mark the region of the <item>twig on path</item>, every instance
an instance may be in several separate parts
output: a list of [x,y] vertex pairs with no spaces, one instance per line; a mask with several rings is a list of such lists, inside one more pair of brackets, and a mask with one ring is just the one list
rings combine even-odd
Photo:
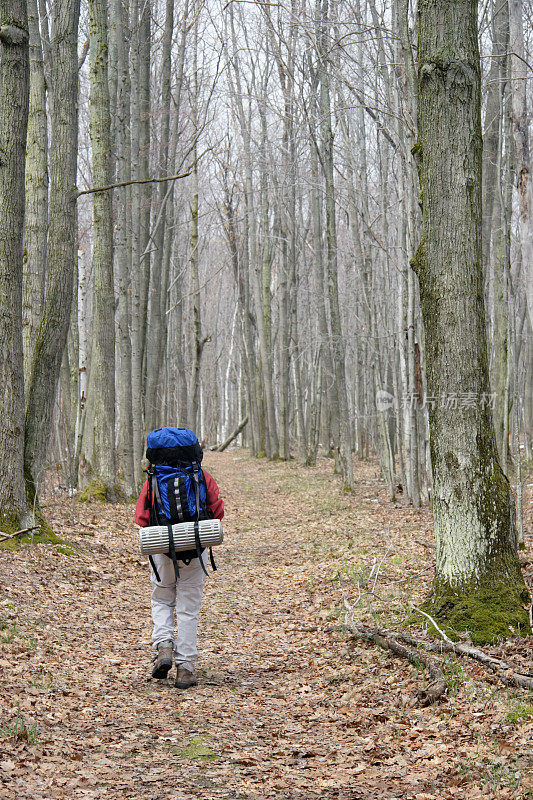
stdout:
[[0,537],[1,535],[0,541],[3,541],[11,539],[37,529],[40,527],[38,526],[34,526],[22,529],[12,534],[7,534],[4,532],[0,531]]
[[[377,582],[379,575],[380,569],[385,559],[393,546],[393,542],[391,541],[377,568],[373,585],[372,590],[373,591],[375,590]],[[387,535],[389,538],[390,534],[390,521],[388,525]]]
[[354,634],[360,638],[370,641],[400,657],[404,658],[417,667],[421,664],[428,668],[432,682],[417,692],[417,700],[420,705],[427,706],[436,703],[446,691],[446,682],[438,659],[418,652],[413,651],[391,636],[386,636],[377,629],[370,629],[355,623],[353,617],[354,608],[344,598],[344,604],[346,609],[345,622],[346,627]]
[[411,605],[411,609],[416,612],[422,615],[428,619],[440,635],[445,642],[452,644],[452,640],[447,636],[445,632],[443,632],[434,619],[428,614],[412,604]]

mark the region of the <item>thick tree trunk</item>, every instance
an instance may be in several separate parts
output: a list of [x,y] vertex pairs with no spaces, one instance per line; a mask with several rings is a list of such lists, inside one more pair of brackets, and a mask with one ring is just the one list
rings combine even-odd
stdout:
[[[142,193],[140,185],[136,184],[131,186],[131,257],[132,261],[131,278],[131,364],[132,386],[132,423],[134,462],[136,466],[140,465],[143,457],[144,422],[143,391],[143,371],[142,367],[143,357],[144,304],[141,297],[142,291],[142,281],[141,274],[143,267],[142,257],[144,246],[141,234],[141,215]],[[145,177],[142,171],[140,154],[141,138],[140,129],[141,105],[140,30],[140,21],[139,0],[132,0],[130,21],[131,31],[131,175],[133,180]]]
[[198,20],[195,20],[193,46],[191,117],[194,141],[193,154],[192,197],[190,208],[191,218],[190,261],[192,296],[192,317],[191,370],[189,376],[187,417],[189,426],[195,429],[198,423],[198,417],[201,361],[203,349],[205,343],[202,338],[199,274],[199,194],[198,171],[198,145],[197,138],[199,134],[198,98]]
[[0,453],[0,531],[10,533],[24,527],[26,504],[23,475],[24,429],[24,390],[22,320],[23,233],[24,227],[25,181],[25,161],[29,96],[29,36],[26,4],[25,0],[13,0],[2,3],[0,10],[0,160]]
[[31,364],[34,345],[39,327],[44,298],[48,220],[48,137],[46,107],[46,87],[38,12],[36,0],[28,0],[28,19],[30,42],[30,108],[28,122],[26,161],[26,205],[24,247],[25,254],[23,284],[23,336],[25,375],[27,380]]
[[42,319],[36,341],[28,384],[26,411],[25,465],[29,491],[31,496],[40,478],[47,451],[61,363],[69,326],[77,245],[76,234],[76,172],[78,145],[78,118],[77,95],[78,72],[77,39],[79,15],[79,0],[56,0],[52,24],[52,64],[53,110],[50,128],[50,189],[46,292]]
[[481,177],[482,147],[480,101],[480,72],[476,0],[419,0],[418,122],[423,206],[423,226],[421,242],[413,263],[419,275],[426,345],[428,394],[436,399],[430,407],[431,452],[434,486],[434,509],[437,550],[435,582],[429,604],[434,614],[455,630],[468,630],[474,641],[484,642],[530,628],[524,605],[529,601],[516,552],[517,541],[509,483],[500,467],[488,399],[489,387],[485,324],[481,238]]
[[[115,457],[115,363],[112,206],[111,191],[93,193],[93,273],[94,283],[91,366],[89,380],[89,401],[93,411],[93,427],[91,432],[89,458],[92,470],[91,478],[99,483],[99,488],[113,486],[116,482]],[[95,186],[106,186],[112,182],[111,163],[111,130],[108,65],[107,0],[89,0],[90,62],[90,134],[92,149],[92,162],[93,182]]]

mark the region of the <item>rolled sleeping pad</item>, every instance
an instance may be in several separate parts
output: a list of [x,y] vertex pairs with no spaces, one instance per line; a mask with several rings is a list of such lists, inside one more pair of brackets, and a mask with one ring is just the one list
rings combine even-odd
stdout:
[[[139,539],[141,554],[145,555],[160,554],[167,554],[169,550],[169,532],[167,526],[149,526],[139,529]],[[223,540],[223,531],[221,521],[217,519],[207,519],[198,522],[200,540],[202,547],[211,547],[221,544]],[[175,551],[195,550],[196,546],[194,528],[195,522],[186,522],[172,525]]]

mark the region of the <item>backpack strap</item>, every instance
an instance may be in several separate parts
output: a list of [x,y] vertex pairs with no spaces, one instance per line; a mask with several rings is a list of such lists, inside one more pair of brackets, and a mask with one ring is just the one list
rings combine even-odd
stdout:
[[[157,522],[156,515],[157,513],[154,507],[154,494],[153,489],[154,471],[152,465],[149,465],[146,471],[148,476],[147,481],[147,491],[145,499],[145,507],[149,512],[149,524],[151,525]],[[149,561],[155,576],[157,582],[160,583],[161,581],[155,562],[152,555],[149,555]]]
[[149,561],[155,575],[156,579],[158,583],[161,583],[160,577],[157,569],[152,555],[149,555]]
[[196,518],[194,522],[194,529],[196,550],[202,569],[207,577],[208,574],[202,559],[202,549],[199,532],[200,503],[199,492],[199,466],[196,462],[193,467],[193,475],[195,487],[196,509]]
[[169,556],[173,563],[176,580],[178,580],[180,576],[178,563],[176,553],[174,542],[172,524],[169,523],[167,527],[168,527],[169,537]]
[[154,470],[151,480],[152,484],[153,504],[154,513],[157,524],[160,524],[159,518],[158,507],[162,508],[162,506],[158,483],[157,478]]
[[[160,521],[157,507],[162,507],[160,494],[157,479],[154,468],[151,464],[147,470],[148,478],[148,484],[145,505],[149,510],[149,523],[152,525],[159,525]],[[168,556],[173,562],[176,579],[179,579],[179,570],[174,543],[172,525],[168,525],[169,535],[169,552]],[[159,574],[151,554],[149,560],[158,584],[161,582]]]

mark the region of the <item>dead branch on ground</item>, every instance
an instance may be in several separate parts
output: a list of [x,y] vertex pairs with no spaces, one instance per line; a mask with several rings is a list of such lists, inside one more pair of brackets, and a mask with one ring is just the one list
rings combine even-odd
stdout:
[[370,629],[355,623],[353,618],[354,610],[345,598],[344,603],[346,609],[345,622],[346,627],[356,636],[372,642],[402,658],[406,659],[416,667],[423,665],[429,670],[432,682],[417,692],[417,701],[422,706],[427,706],[436,703],[446,691],[446,682],[438,659],[410,649],[401,643],[394,637],[390,635],[384,635],[384,632],[377,629]]
[[4,532],[0,531],[0,541],[4,541],[15,538],[18,536],[22,535],[34,530],[38,529],[39,526],[34,526],[22,529],[11,534],[7,534]]

